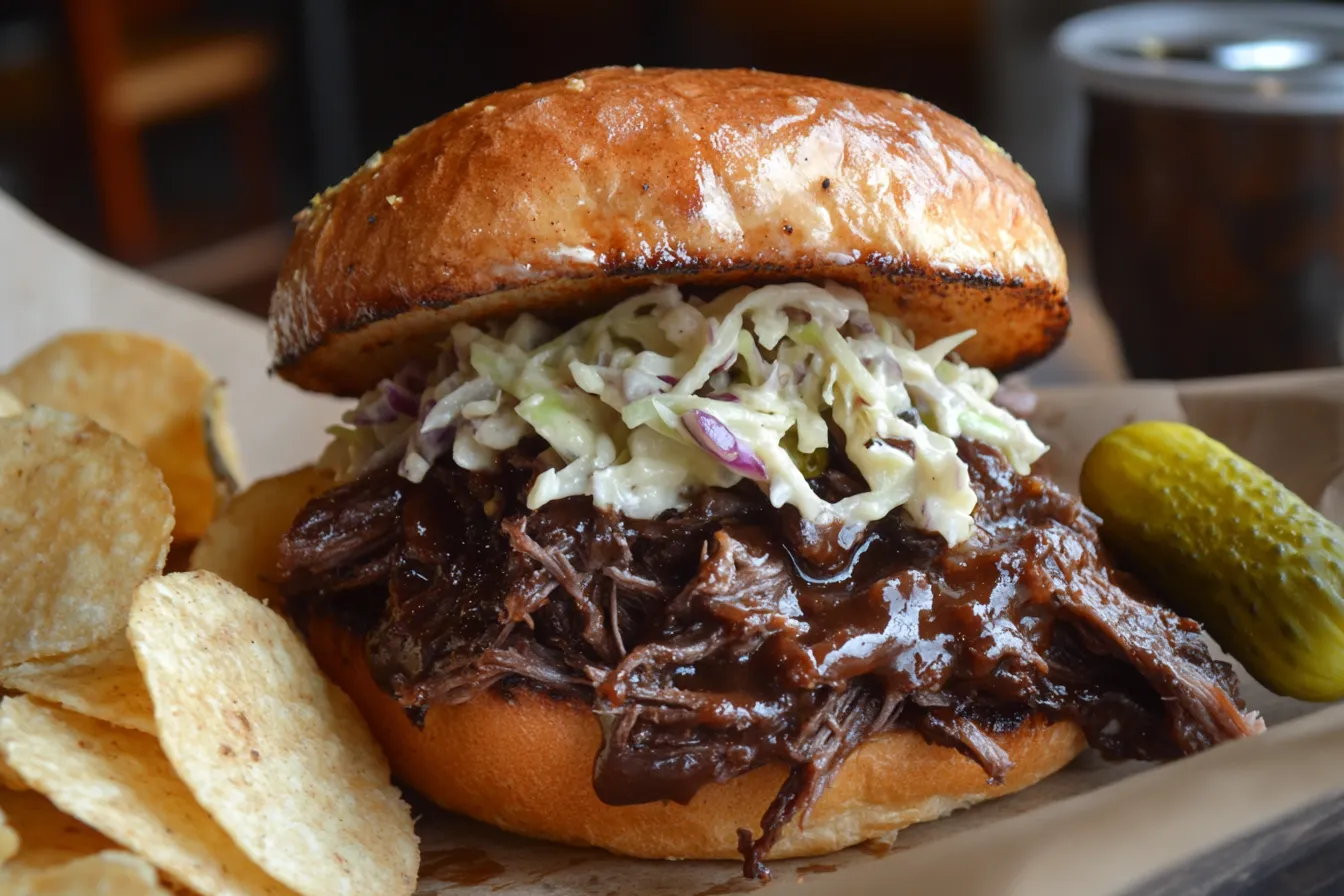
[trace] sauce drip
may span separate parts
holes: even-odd
[[[317,498],[301,513],[281,546],[287,596],[298,613],[329,612],[363,631],[371,668],[378,683],[414,714],[437,701],[464,701],[484,689],[532,688],[588,703],[603,726],[604,744],[594,766],[594,789],[607,803],[688,802],[700,788],[775,761],[793,770],[762,822],[761,837],[741,831],[748,874],[763,875],[761,860],[787,821],[813,804],[849,753],[875,734],[904,727],[965,753],[999,781],[1012,764],[991,735],[1012,730],[1033,714],[1077,722],[1107,757],[1154,759],[1172,758],[1255,730],[1255,721],[1243,714],[1230,668],[1210,658],[1195,625],[1156,605],[1138,584],[1111,567],[1088,511],[1044,478],[1018,475],[993,448],[964,440],[958,445],[979,500],[972,539],[954,548],[895,514],[864,529],[806,524],[791,508],[775,509],[752,484],[704,492],[685,510],[654,520],[627,519],[597,510],[588,498],[568,498],[528,512],[523,498],[538,466],[534,455],[516,451],[498,474],[471,473],[440,464],[415,486],[384,469]],[[863,487],[852,475],[833,469],[812,484],[828,501]]]

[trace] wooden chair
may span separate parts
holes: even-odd
[[[275,67],[274,48],[265,35],[254,33],[178,33],[166,37],[145,26],[177,17],[190,4],[174,0],[65,0],[67,22],[85,103],[85,112],[108,247],[112,254],[127,261],[145,261],[161,250],[161,240],[142,149],[142,132],[150,125],[213,108],[228,109],[234,152],[246,184],[245,197],[253,217],[263,219],[274,210],[274,180],[265,95]]]

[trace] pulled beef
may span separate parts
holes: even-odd
[[[1011,730],[1033,712],[1076,722],[1107,758],[1167,759],[1256,731],[1260,722],[1244,712],[1230,667],[1210,659],[1197,625],[1148,600],[1138,583],[1112,568],[1099,542],[1095,517],[1045,478],[1017,475],[998,451],[965,439],[958,444],[979,500],[973,537],[955,548],[895,515],[865,528],[812,525],[789,507],[774,509],[754,485],[705,492],[687,510],[639,521],[598,511],[587,498],[565,498],[529,512],[523,499],[536,469],[535,452],[515,451],[498,474],[471,473],[440,464],[417,486],[384,469],[318,497],[303,510],[280,547],[290,605],[298,613],[333,612],[363,632],[372,675],[414,718],[433,702],[461,702],[489,687],[530,687],[586,701],[602,723],[605,741],[593,771],[596,793],[608,804],[690,800],[699,788],[776,760],[792,772],[762,819],[761,835],[739,832],[747,876],[766,875],[762,860],[791,818],[804,820],[845,758],[867,738],[903,727],[964,753],[1000,782],[1012,763],[990,734]],[[832,471],[812,483],[820,495],[833,500],[862,486],[843,471]]]

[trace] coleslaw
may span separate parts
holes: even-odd
[[[987,369],[969,367],[953,353],[974,331],[962,332],[920,348],[897,319],[872,311],[859,293],[837,284],[796,283],[732,289],[707,302],[685,296],[674,286],[659,286],[561,332],[527,313],[504,325],[455,325],[434,369],[413,363],[365,395],[334,434],[322,462],[344,480],[397,460],[401,476],[418,483],[434,464],[450,461],[468,470],[495,470],[501,454],[533,434],[545,440],[550,467],[536,477],[527,499],[531,509],[568,496],[587,495],[601,508],[643,519],[686,507],[696,490],[753,480],[777,508],[789,503],[811,522],[869,523],[902,508],[917,525],[956,545],[970,537],[976,498],[953,439],[964,436],[995,446],[1023,474],[1047,449],[1026,423],[990,402],[999,384]],[[823,500],[807,482],[829,466],[837,448],[861,475],[868,489],[833,503]]]

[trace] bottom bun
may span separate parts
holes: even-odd
[[[645,858],[688,859],[737,858],[737,829],[759,830],[760,818],[786,778],[787,767],[776,763],[701,789],[688,805],[666,802],[614,807],[599,801],[592,784],[593,765],[603,738],[594,713],[581,703],[520,690],[507,698],[490,691],[461,704],[432,706],[419,729],[410,722],[397,702],[372,682],[359,639],[328,620],[315,617],[309,631],[309,643],[320,666],[356,702],[385,751],[395,775],[440,806],[519,834]],[[826,854],[1024,788],[1061,769],[1086,746],[1082,731],[1070,722],[1050,723],[1035,715],[1011,733],[992,736],[1014,763],[1003,785],[991,786],[981,766],[952,749],[929,744],[915,731],[898,731],[872,738],[849,757],[800,829],[796,818],[785,829],[769,857],[783,858]]]

